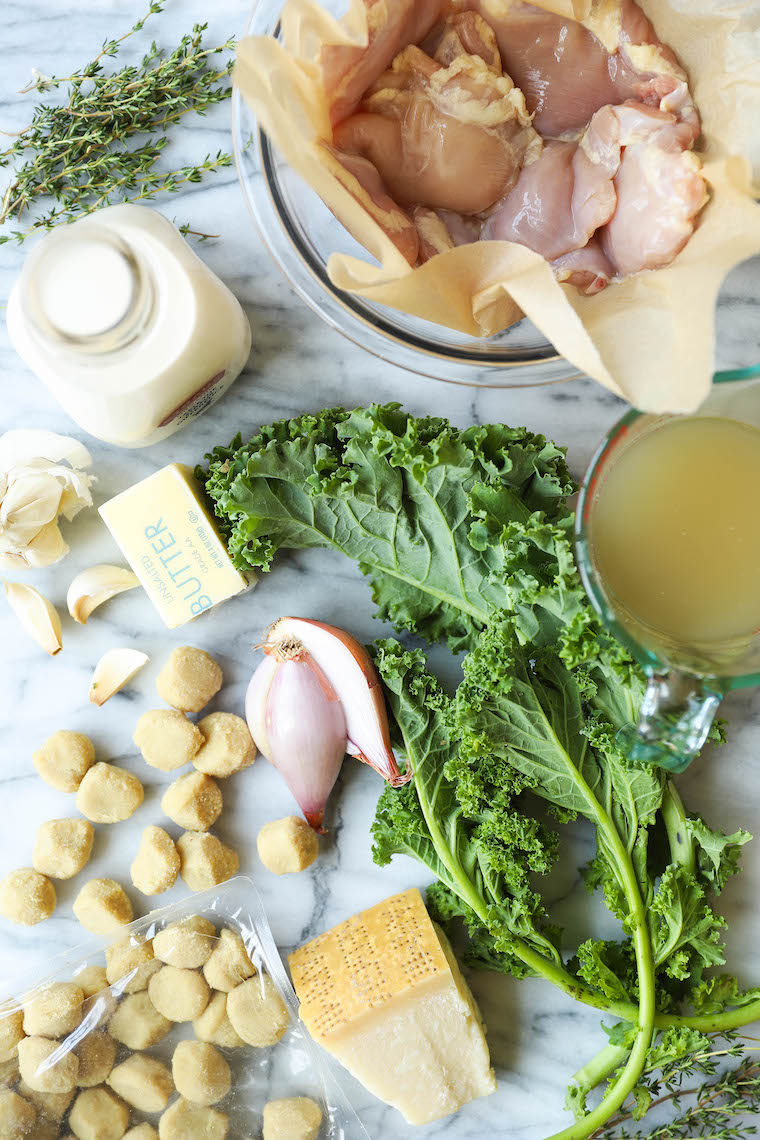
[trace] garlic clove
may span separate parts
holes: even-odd
[[[88,568],[76,576],[70,585],[67,595],[67,607],[74,620],[84,625],[93,611],[104,602],[120,593],[134,588],[140,585],[139,580],[136,575],[126,568],[104,564]]]
[[[271,653],[276,649],[283,656],[296,652],[299,645],[306,651],[322,672],[334,690],[344,710],[348,740],[347,752],[372,767],[395,788],[411,780],[412,773],[401,774],[392,748],[386,708],[380,678],[365,647],[351,635],[336,627],[308,619],[285,617],[275,622],[268,632],[264,650]]]
[[[143,652],[128,648],[116,648],[108,651],[99,661],[94,670],[90,686],[89,700],[100,707],[113,695],[122,689],[149,660],[148,656]]]
[[[11,607],[25,629],[44,650],[53,656],[62,650],[62,634],[60,617],[54,606],[34,588],[20,583],[12,582],[4,582],[5,593]]]
[[[69,552],[69,547],[63,538],[56,519],[41,528],[34,539],[28,545],[25,552],[26,569],[49,566],[59,561]]]

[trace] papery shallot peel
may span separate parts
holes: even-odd
[[[411,773],[401,774],[391,744],[387,713],[380,679],[365,647],[352,636],[341,629],[310,619],[282,617],[270,627],[263,649],[270,654],[275,647],[289,644],[300,645],[319,667],[337,695],[345,713],[347,736],[347,752],[373,768],[395,788],[411,780]]]

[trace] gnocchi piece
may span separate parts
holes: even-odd
[[[88,770],[79,786],[76,797],[76,805],[79,811],[93,823],[109,824],[129,819],[143,801],[144,795],[143,786],[136,775],[120,767],[102,762],[98,762]]]
[[[79,1093],[70,1112],[68,1124],[78,1140],[121,1140],[129,1124],[129,1110],[126,1104],[107,1089],[100,1087],[85,1090]]]
[[[204,832],[186,831],[176,843],[181,862],[180,873],[187,886],[194,891],[200,891],[219,884],[236,874],[239,868],[239,858],[237,853],[214,836]]]
[[[23,1020],[23,1009],[19,1004],[13,1001],[5,1001],[0,1006],[0,1062],[6,1062],[16,1056],[18,1043],[24,1037]]]
[[[196,1037],[202,1041],[228,1048],[244,1047],[245,1043],[233,1028],[226,1011],[227,997],[226,993],[216,992],[212,997],[209,1004],[199,1018],[193,1021],[193,1029]]]
[[[215,1109],[194,1104],[180,1097],[161,1115],[158,1128],[159,1140],[224,1140],[228,1133],[229,1121],[227,1115]]]
[[[59,982],[50,984],[25,1002],[23,1023],[24,1031],[28,1036],[37,1036],[55,1038],[65,1037],[76,1029],[82,1021],[82,1007],[84,996],[82,989],[74,982]]]
[[[114,1066],[117,1050],[117,1044],[114,1038],[107,1032],[103,1030],[97,1030],[88,1034],[75,1048],[75,1052],[79,1060],[79,1065],[77,1081],[78,1086],[86,1088],[98,1086],[106,1080]]]
[[[139,719],[133,737],[134,742],[140,750],[144,760],[150,766],[165,772],[173,771],[189,763],[203,745],[204,739],[199,727],[189,721],[185,715],[175,709],[161,709],[147,711]]]
[[[216,991],[229,992],[242,982],[255,975],[256,971],[240,936],[231,930],[226,928],[221,930],[219,937],[209,958],[203,968],[203,972],[210,987]]]
[[[195,970],[166,965],[149,980],[148,991],[150,1000],[158,1011],[172,1022],[182,1022],[195,1020],[204,1011],[210,1000],[210,990],[203,976]]]
[[[59,730],[46,740],[42,747],[33,756],[33,762],[38,773],[45,782],[57,790],[69,793],[76,792],[85,774],[95,762],[95,752],[93,742],[82,733],[68,730]]]
[[[162,797],[161,807],[166,816],[179,826],[189,831],[205,831],[212,826],[222,812],[223,803],[221,790],[213,778],[201,772],[195,771],[181,777],[171,784]]]
[[[148,1048],[163,1040],[172,1028],[172,1023],[157,1010],[150,999],[148,992],[142,991],[135,994],[127,996],[121,1003],[109,1021],[109,1033],[119,1042],[131,1050],[138,1051]]]
[[[256,748],[246,722],[239,716],[226,712],[213,712],[202,719],[197,726],[203,738],[204,742],[193,758],[192,763],[197,770],[211,776],[225,778],[252,765],[256,758]]]
[[[192,915],[172,923],[154,936],[153,947],[155,956],[168,964],[186,969],[191,969],[203,966],[211,956],[216,943],[216,929],[212,922],[201,916]]]
[[[11,872],[0,882],[0,913],[11,922],[22,925],[31,926],[49,918],[55,909],[57,901],[55,887],[48,877],[31,868],[22,868]]]
[[[71,1092],[76,1086],[78,1074],[79,1060],[74,1052],[65,1052],[65,1048],[59,1041],[40,1036],[24,1037],[18,1046],[19,1070],[22,1078],[28,1086],[39,1092],[62,1093]],[[61,1055],[51,1062],[51,1057],[59,1051]]]
[[[203,650],[183,645],[173,650],[156,680],[156,686],[160,697],[169,705],[183,712],[198,713],[221,688],[223,677],[222,670],[213,657]]]
[[[17,1049],[15,1055],[10,1059],[0,1063],[0,1088],[4,1088],[11,1087],[18,1080],[19,1074],[19,1069]]]
[[[94,839],[94,830],[89,820],[74,818],[45,821],[37,830],[32,862],[36,871],[55,879],[69,879],[81,871],[89,861]]]
[[[263,1140],[316,1140],[322,1121],[322,1110],[316,1102],[307,1097],[295,1097],[270,1101],[263,1108]]]
[[[37,1112],[34,1106],[17,1093],[10,1090],[1,1090],[0,1095],[0,1136],[5,1140],[23,1140],[34,1126],[37,1118]]]
[[[276,874],[280,875],[299,872],[309,867],[315,861],[319,850],[317,834],[304,819],[296,816],[289,816],[266,824],[259,831],[257,839],[257,848],[260,859],[266,868]]]
[[[56,1121],[61,1121],[73,1099],[74,1093],[73,1089],[66,1093],[50,1093],[40,1092],[32,1088],[21,1079],[17,1087],[19,1094],[32,1103],[40,1115]],[[4,1136],[0,1127],[0,1137]]]
[[[74,978],[76,984],[82,989],[85,999],[91,999],[107,988],[109,984],[105,967],[99,966],[89,966],[78,972]]]
[[[149,826],[143,831],[137,854],[130,868],[131,878],[134,886],[144,894],[151,895],[162,893],[174,885],[180,868],[180,858],[173,840],[166,831],[157,826]]]
[[[227,1014],[235,1030],[246,1043],[258,1047],[271,1046],[280,1040],[289,1025],[288,1011],[279,993],[268,975],[252,978],[242,983],[227,995]]]
[[[61,1123],[39,1115],[33,1131],[26,1136],[24,1140],[59,1140]]]
[[[109,934],[130,923],[134,916],[131,902],[120,884],[110,879],[92,879],[82,887],[73,904],[73,912],[81,924],[92,933],[101,935]]]
[[[185,1040],[180,1042],[175,1049],[172,1060],[172,1074],[177,1091],[185,1098],[193,1103],[208,1106],[215,1104],[226,1096],[231,1086],[231,1075],[229,1065],[222,1055],[211,1044],[200,1041]]]
[[[164,1064],[156,1058],[142,1053],[135,1053],[113,1069],[107,1081],[108,1086],[130,1105],[142,1112],[149,1113],[162,1112],[174,1090],[172,1075]]]
[[[152,940],[133,935],[111,945],[105,950],[107,980],[110,985],[117,985],[120,993],[129,994],[146,989],[151,976],[161,968],[162,963],[155,958]]]
[[[124,1136],[123,1140],[159,1140],[158,1133],[153,1126],[147,1123],[142,1123],[130,1129]]]

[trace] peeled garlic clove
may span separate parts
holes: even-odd
[[[67,595],[67,607],[74,620],[84,625],[93,611],[101,604],[120,593],[139,586],[139,580],[134,573],[124,567],[102,564],[91,567],[77,575],[70,585]]]
[[[89,692],[89,700],[100,707],[113,695],[122,689],[149,660],[146,654],[130,648],[119,648],[108,651],[100,660],[94,669]]]
[[[371,766],[395,788],[411,780],[412,773],[401,774],[391,745],[387,713],[380,678],[364,646],[348,633],[336,627],[308,619],[286,617],[280,619],[269,629],[264,652],[272,652],[275,647],[284,647],[283,657],[300,645],[321,670],[336,694],[344,710],[348,740],[347,752]]]
[[[4,582],[5,593],[11,607],[25,629],[44,650],[53,656],[62,650],[62,633],[60,617],[54,606],[34,588],[20,583]]]

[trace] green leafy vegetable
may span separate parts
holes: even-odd
[[[613,1018],[607,1046],[572,1079],[567,1102],[577,1120],[557,1136],[580,1140],[617,1121],[643,1117],[663,1081],[710,1063],[708,1034],[724,1035],[760,1016],[760,990],[741,991],[735,978],[712,973],[724,962],[723,919],[712,910],[711,899],[735,872],[747,832],[725,835],[687,813],[674,786],[658,769],[631,767],[617,744],[618,732],[635,720],[643,691],[643,676],[626,651],[601,628],[586,599],[573,558],[569,478],[562,451],[539,435],[498,425],[460,430],[436,418],[415,419],[391,404],[349,412],[337,408],[264,427],[247,443],[214,450],[204,479],[237,566],[268,570],[278,549],[323,547],[351,556],[369,580],[381,615],[403,629],[466,651],[461,682],[453,696],[444,691],[420,651],[386,639],[375,646],[399,759],[414,773],[409,785],[381,793],[373,829],[375,860],[383,866],[398,852],[414,857],[436,877],[427,904],[440,922],[462,922],[468,931],[468,962],[518,978],[535,975]],[[541,881],[557,859],[559,829],[574,819],[593,827],[597,850],[583,873],[588,890],[601,893],[620,926],[619,938],[570,946],[547,906]],[[589,1108],[589,1096],[606,1084],[601,1100]]]

